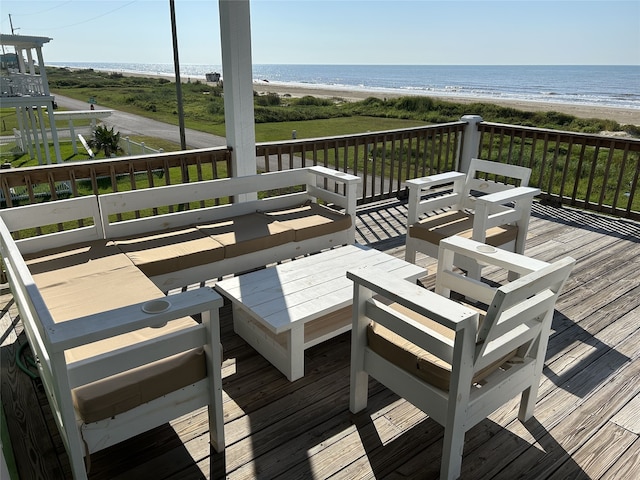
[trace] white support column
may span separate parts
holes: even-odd
[[[27,73],[26,66],[25,68],[23,53],[23,49],[16,46],[15,49],[18,61],[19,71],[21,73]]]
[[[43,110],[43,106],[38,106],[32,108],[35,110],[33,115],[37,114],[37,123],[39,124],[43,147],[45,154],[47,165],[51,165],[51,157],[49,147],[49,142],[47,134],[47,131],[44,119]],[[51,130],[53,133],[55,130],[55,126]],[[51,121],[53,119],[50,117]],[[59,160],[59,155],[57,157]]]
[[[32,76],[36,77],[35,67],[34,60],[33,62],[32,49],[27,47],[26,51],[28,64],[28,73]]]
[[[470,162],[472,158],[477,158],[479,151],[480,133],[479,135],[477,124],[483,120],[481,116],[477,115],[466,115],[461,117],[461,121],[467,122],[467,126],[465,128],[461,154],[460,155],[460,163],[459,170],[464,173],[468,172]]]
[[[60,149],[60,145],[57,131],[56,122],[53,111],[53,101],[47,107],[47,111],[49,122],[50,128],[50,132],[52,139],[56,159],[56,163],[63,163]]]
[[[48,82],[42,50],[39,46],[36,51],[38,61],[40,78],[43,90],[43,94],[47,96],[51,94],[50,93]]]
[[[251,175],[257,173],[255,147],[255,138],[251,44],[250,11],[249,0],[220,0],[219,5],[223,76],[225,119],[227,146],[232,147],[232,176]],[[244,195],[238,197],[239,201],[255,199],[255,195],[251,196]]]
[[[74,125],[72,120],[71,119],[67,122],[69,122],[69,130],[72,144],[73,152],[74,154],[78,154],[77,142],[76,142]]]

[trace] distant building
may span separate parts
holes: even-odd
[[[5,70],[14,69],[18,69],[19,65],[18,61],[18,57],[16,53],[4,53],[0,55],[0,69]]]
[[[13,47],[15,53],[6,53],[2,55],[0,78],[0,97],[3,108],[16,108],[18,127],[14,133],[22,149],[30,154],[31,158],[37,157],[40,164],[44,164],[43,153],[47,164],[51,163],[49,148],[49,135],[53,143],[57,164],[62,162],[53,113],[54,105],[54,97],[50,94],[42,51],[43,44],[50,42],[51,38],[45,37],[0,34],[0,44],[3,48],[8,47]],[[46,115],[52,128],[48,130],[43,127]]]
[[[209,72],[211,73],[206,73],[205,76],[207,82],[211,82],[216,83],[220,81],[221,75],[220,73],[216,72]]]

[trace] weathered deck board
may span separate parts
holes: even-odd
[[[526,254],[548,261],[570,254],[578,261],[557,305],[535,417],[524,426],[517,419],[517,399],[513,399],[467,433],[462,467],[463,479],[559,479],[564,478],[625,479],[640,468],[640,443],[637,416],[640,388],[640,225],[574,210],[535,205],[529,231]],[[223,377],[225,430],[228,446],[224,454],[213,453],[208,444],[207,421],[204,409],[93,455],[90,479],[192,479],[208,478],[251,479],[281,478],[285,479],[438,478],[443,429],[417,409],[372,380],[367,411],[354,416],[348,411],[350,334],[345,334],[305,351],[306,376],[292,384],[233,332],[230,305],[222,310],[221,336],[224,348]],[[2,346],[2,398],[19,468],[25,478],[68,479],[69,465],[42,394],[15,365],[14,354],[23,338],[9,294],[0,295]],[[403,258],[406,204],[390,200],[358,209],[357,240]],[[433,273],[436,260],[418,255],[418,263]],[[488,269],[483,273],[493,281],[503,281],[504,275]]]

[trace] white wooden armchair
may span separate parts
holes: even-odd
[[[575,262],[570,256],[549,264],[460,237],[452,237],[441,242],[435,293],[414,284],[377,273],[373,268],[347,272],[348,277],[354,281],[354,305],[352,341],[350,409],[354,414],[366,408],[368,397],[368,374],[422,410],[445,428],[440,478],[453,479],[460,476],[465,433],[503,404],[522,393],[518,418],[524,422],[533,415],[556,299]],[[461,273],[453,267],[453,254],[464,255],[486,265],[495,265],[520,274],[521,278],[498,288],[493,288]],[[446,298],[450,291],[456,291],[489,306],[486,312]]]
[[[472,158],[468,173],[448,172],[406,181],[409,193],[405,260],[416,263],[416,251],[437,258],[439,241],[453,235],[459,235],[524,255],[524,249],[533,197],[540,193],[539,189],[527,187],[532,170],[523,167]],[[459,259],[455,262],[479,280],[481,272],[474,262],[464,263],[464,259]],[[425,199],[424,194],[446,186],[451,192]]]

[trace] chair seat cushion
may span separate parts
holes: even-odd
[[[145,275],[151,277],[170,273],[222,260],[224,256],[224,246],[217,241],[195,228],[185,228],[160,232],[156,232],[137,236],[125,239],[116,239],[115,243]]]
[[[74,389],[72,393],[75,407],[84,423],[91,423],[110,418],[172,392],[188,386],[207,377],[204,349],[198,348],[169,357],[157,361]]]
[[[293,229],[295,236],[295,241],[302,241],[347,230],[352,227],[352,219],[350,215],[339,212],[325,206],[311,202],[297,207],[263,212],[263,215],[275,221],[279,224]]]
[[[290,228],[272,221],[263,215],[257,213],[253,213],[219,221],[214,223],[196,226],[200,231],[209,236],[224,246],[225,252],[225,258],[231,258],[255,252],[294,241],[294,231]]]
[[[439,245],[440,240],[451,236],[456,235],[471,239],[473,234],[473,225],[474,215],[461,211],[449,211],[423,219],[409,227],[409,236],[426,241],[435,245]],[[503,225],[494,227],[488,229],[486,233],[486,239],[484,243],[497,247],[501,246],[516,240],[518,229],[516,225]]]
[[[383,326],[372,321],[367,328],[367,338],[368,346],[379,355],[411,374],[444,391],[448,391],[450,386],[451,372],[451,365],[435,355],[425,350]],[[455,332],[430,319],[396,303],[391,303],[390,307],[405,316],[417,321],[436,333],[452,341],[455,337]],[[473,377],[473,383],[479,382],[515,355],[515,351],[475,373]],[[484,320],[483,313],[479,319]]]
[[[159,288],[140,271],[115,244],[104,241],[98,241],[83,245],[72,246],[29,255],[27,264],[55,323],[62,322],[141,302],[165,297]],[[84,422],[88,423],[108,418],[195,382],[206,377],[206,366],[201,349],[195,349],[75,388],[72,393],[76,410]],[[119,349],[129,349],[133,345],[151,342],[158,337],[197,325],[196,321],[189,316],[173,320],[158,328],[145,328],[67,350],[65,356],[67,363],[83,362],[100,355],[116,354]]]

